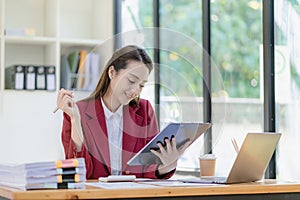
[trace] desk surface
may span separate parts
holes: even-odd
[[[16,189],[4,187],[0,187],[0,197],[19,200],[24,199],[32,199],[30,200],[39,199],[39,200],[46,199],[105,199],[128,198],[148,198],[171,197],[205,197],[225,195],[225,196],[251,194],[255,195],[260,194],[300,194],[300,182],[282,182],[274,180],[266,180],[263,182],[258,182],[238,184],[192,187],[165,187],[141,189],[105,189],[89,186],[85,189],[70,189],[48,190],[41,190],[23,191]]]

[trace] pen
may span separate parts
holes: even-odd
[[[233,145],[236,152],[237,154],[239,152],[239,148],[235,139],[233,138],[232,137],[231,141]]]
[[[53,111],[53,113],[56,113],[59,109],[57,106]]]

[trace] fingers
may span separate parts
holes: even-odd
[[[159,150],[160,150],[162,154],[166,154],[167,153],[164,147],[161,143],[162,142],[158,142],[157,144],[159,148]]]
[[[184,152],[187,148],[192,142],[193,141],[188,140],[188,141],[184,143],[181,147],[180,146],[178,150],[180,153],[181,154],[185,153]]]
[[[169,139],[166,138],[164,141],[165,141],[167,153],[168,152],[172,151],[172,145]]]
[[[155,150],[154,149],[150,149],[151,152],[155,155],[160,158],[161,156],[161,154]]]
[[[157,147],[158,145],[159,150],[150,149],[151,152],[155,155],[163,162],[165,160],[164,157],[168,156],[168,152],[170,151],[166,151],[165,147],[163,146],[161,142],[157,142]],[[165,139],[166,145],[168,150],[169,147],[170,148],[171,145],[168,139]]]
[[[164,148],[165,152],[169,153],[176,152],[178,152],[181,156],[184,152],[189,146],[192,142],[189,140],[185,141],[181,146],[177,148],[177,142],[175,137],[173,135],[171,138],[171,142],[169,139],[165,139],[166,148],[165,146]]]
[[[62,111],[67,113],[70,117],[72,117],[74,113],[74,107],[75,103],[73,99],[74,97],[73,92],[68,90],[66,90],[62,88],[63,89],[60,89],[58,94],[57,101],[57,107],[62,110]]]
[[[64,97],[63,95],[61,102],[60,102],[62,109],[67,108],[72,108],[74,103],[73,99],[69,96],[65,95]]]
[[[163,156],[160,152],[156,151],[157,150],[150,149],[151,152],[160,159],[161,163],[162,162],[164,161]]]
[[[73,93],[72,91],[66,90],[63,88],[62,87],[59,91],[58,96],[58,101],[62,99],[64,96],[68,96],[72,98],[74,98]]]
[[[177,149],[176,145],[177,147],[176,143],[176,139],[174,136],[172,139],[171,137],[172,146],[172,150],[174,151],[178,150]]]
[[[163,153],[169,153],[173,151],[177,151],[176,142],[176,140],[174,136],[172,136],[170,141],[168,138],[165,138],[164,141],[164,146],[161,142],[157,142],[157,144],[159,148],[159,150]]]
[[[164,141],[165,145],[164,145],[160,142],[156,143],[159,148],[159,150],[150,149],[152,150],[150,150],[155,156],[159,158],[162,164],[159,166],[161,166],[160,169],[162,172],[163,168],[165,168],[169,170],[169,171],[175,168],[176,168],[178,159],[179,159],[184,152],[191,143],[191,141],[189,140],[185,141],[178,149],[177,147],[176,140],[174,136],[172,136],[170,140],[167,138],[164,139]]]
[[[64,104],[67,103],[69,103],[66,105],[70,105],[70,102],[68,102],[74,98],[73,93],[72,91],[69,91],[62,88],[62,90],[61,88],[58,94],[57,102],[57,106],[62,109]]]

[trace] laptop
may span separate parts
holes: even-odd
[[[252,182],[256,181],[261,180],[277,145],[281,136],[281,133],[268,133],[248,133],[240,149],[232,167],[228,176],[229,177],[208,177],[194,178],[180,179],[184,182],[205,183],[211,183],[226,184],[237,183]]]

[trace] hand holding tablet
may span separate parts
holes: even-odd
[[[126,163],[129,165],[141,165],[158,164],[162,164],[159,158],[151,152],[151,149],[158,150],[159,147],[166,145],[165,140],[167,137],[171,142],[174,136],[176,143],[176,148],[179,149],[183,147],[184,150],[192,143],[204,133],[211,127],[211,123],[196,123],[185,122],[181,123],[170,123],[158,134],[143,148],[133,157]],[[187,147],[181,145],[187,144]],[[158,147],[157,143],[161,143]]]

